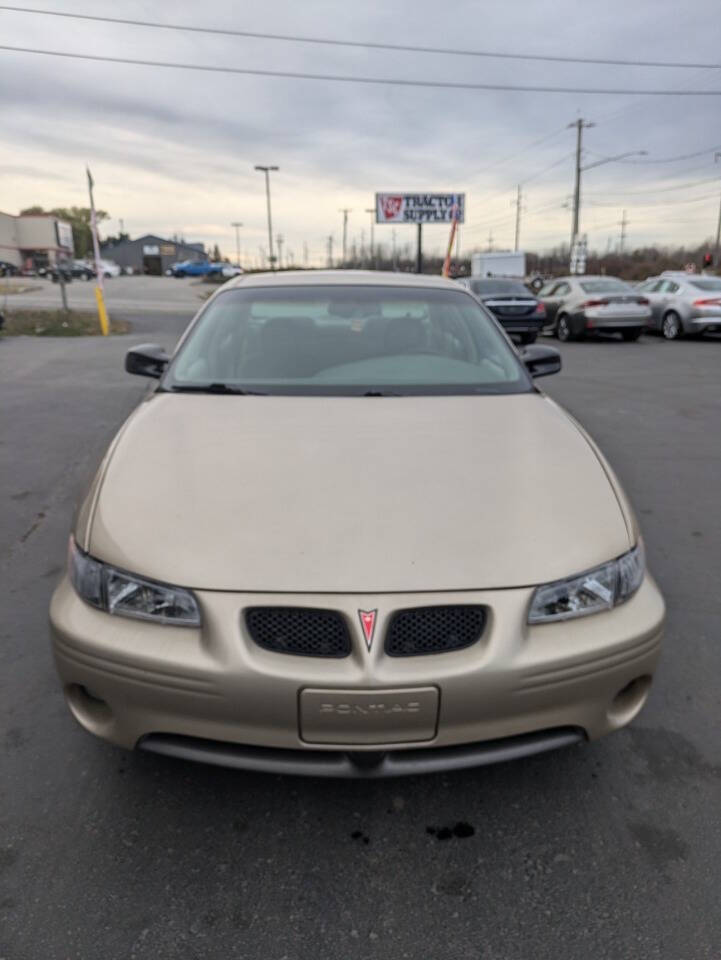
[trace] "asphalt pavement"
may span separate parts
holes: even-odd
[[[16,338],[0,340],[0,440],[2,561],[0,669],[0,960],[283,960],[397,960],[698,960],[719,957],[721,864],[721,740],[719,733],[721,513],[718,506],[721,470],[721,341],[667,343],[649,336],[637,343],[599,342],[562,345],[564,373],[539,382],[590,430],[619,474],[639,514],[651,567],[668,601],[668,626],[662,662],[649,704],[632,726],[596,743],[507,764],[439,776],[372,782],[314,780],[247,774],[121,751],[84,734],[66,711],[48,649],[47,603],[63,564],[74,504],[104,446],[147,386],[122,372],[123,351],[138,339],[171,345],[188,318],[170,313],[140,320],[130,337],[56,340]]]
[[[104,279],[104,296],[109,312],[120,311],[127,313],[161,313],[173,316],[180,312],[197,310],[209,292],[213,292],[217,286],[205,283],[197,278],[184,278],[144,276],[122,276]],[[62,306],[60,286],[47,278],[3,278],[0,282],[0,310],[27,309],[58,309]],[[71,309],[96,310],[95,282],[79,279],[65,285],[68,303]],[[5,287],[11,292],[5,297]]]

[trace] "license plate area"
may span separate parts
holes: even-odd
[[[299,730],[301,739],[306,743],[349,745],[373,745],[428,741],[436,737],[439,703],[439,690],[435,687],[373,690],[341,690],[305,689],[301,691],[299,701]]]

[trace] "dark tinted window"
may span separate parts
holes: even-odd
[[[471,279],[471,288],[473,292],[481,296],[500,296],[529,297],[533,296],[528,289],[522,282],[514,280],[490,279],[485,279],[475,280]]]

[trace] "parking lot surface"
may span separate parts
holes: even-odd
[[[562,345],[564,373],[538,382],[580,420],[605,451],[637,509],[651,567],[669,603],[663,661],[648,706],[632,726],[598,743],[507,764],[440,776],[371,782],[294,779],[242,773],[119,751],[84,734],[66,711],[49,654],[46,607],[61,570],[74,503],[109,438],[147,386],[122,372],[123,351],[133,342],[153,340],[170,348],[188,316],[172,312],[136,321],[132,336],[70,340],[0,340],[3,608],[0,651],[0,958],[7,960],[104,960],[396,958],[466,960],[635,960],[717,958],[721,927],[717,892],[721,883],[721,740],[719,735],[721,513],[718,508],[721,461],[721,340],[670,343],[648,336],[635,345],[609,341]]]
[[[120,276],[104,280],[104,297],[109,311],[123,311],[127,313],[154,312],[175,315],[186,310],[192,312],[198,309],[206,295],[216,289],[216,285],[206,284],[196,278],[184,278],[141,276]],[[12,293],[6,298],[0,293],[0,311],[4,305],[7,310],[19,309],[59,309],[62,303],[59,285],[45,278],[16,278],[4,278],[1,283],[13,291],[23,289],[27,292]],[[77,279],[66,285],[66,292],[69,306],[73,309],[96,309],[95,282]]]

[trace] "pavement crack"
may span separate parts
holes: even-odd
[[[25,543],[28,539],[40,525],[47,515],[43,512],[39,512],[31,525],[19,539],[19,543]]]

